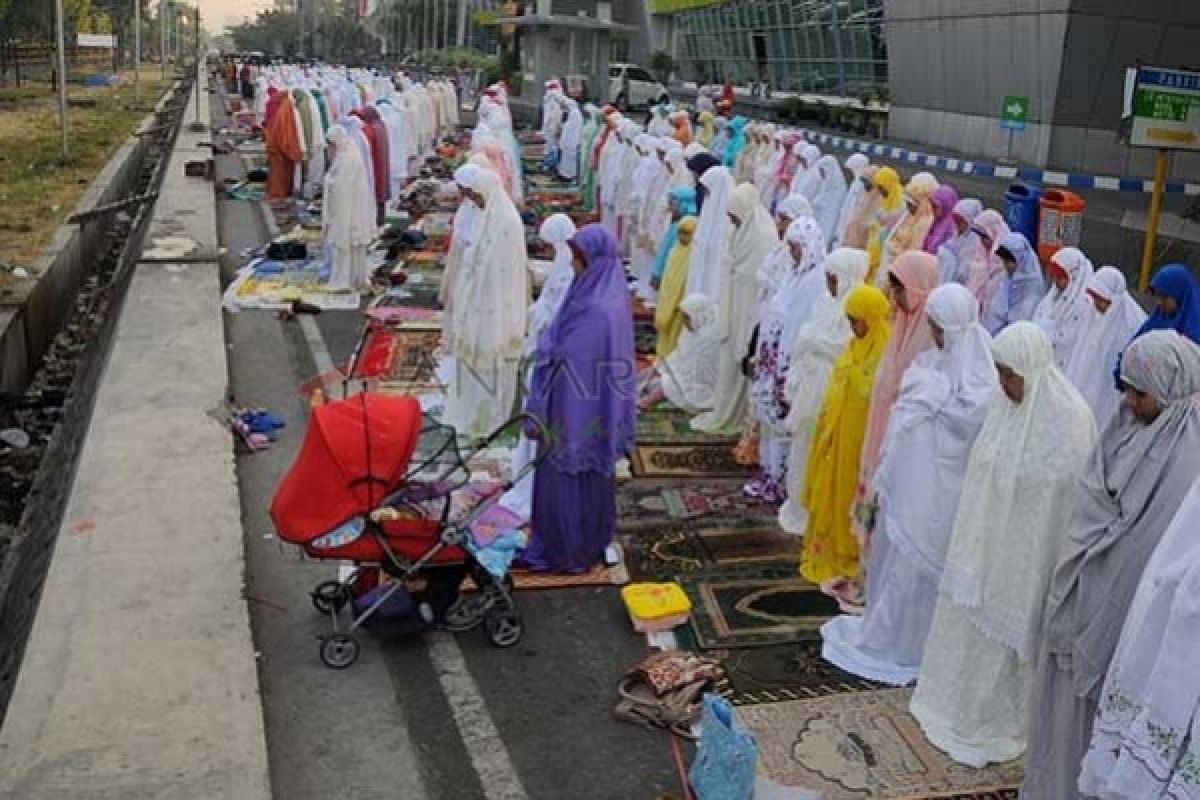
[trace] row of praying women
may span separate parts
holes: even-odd
[[[437,137],[458,124],[458,103],[452,86],[435,81],[419,87],[401,75],[399,91],[392,79],[362,70],[347,70],[325,66],[310,68],[281,66],[261,69],[257,79],[261,85],[261,123],[264,129],[268,164],[267,196],[274,201],[287,200],[298,194],[311,200],[321,188],[324,253],[330,269],[329,287],[334,290],[360,289],[368,283],[367,250],[383,217],[387,201],[398,196],[417,159],[431,148]]]
[[[930,740],[957,761],[976,766],[1030,752],[1024,798],[1134,797],[1154,744],[1156,786],[1196,779],[1185,763],[1196,702],[1181,711],[1169,702],[1172,673],[1157,676],[1147,658],[1175,659],[1162,669],[1182,668],[1182,654],[1141,621],[1125,625],[1125,640],[1151,642],[1147,651],[1125,645],[1127,684],[1109,670],[1140,580],[1142,616],[1169,602],[1173,613],[1190,613],[1180,589],[1190,577],[1167,556],[1157,556],[1154,583],[1142,573],[1200,471],[1194,420],[1200,420],[1200,290],[1186,265],[1168,265],[1151,282],[1155,313],[1146,317],[1115,267],[1096,268],[1079,248],[1062,248],[1043,265],[1026,237],[1008,229],[1001,215],[921,172],[904,184],[895,170],[856,159],[843,165],[797,141],[787,156],[780,132],[734,119],[722,155],[704,149],[704,119],[699,137],[683,151],[696,185],[682,198],[664,188],[672,221],[655,314],[660,362],[644,387],[643,406],[665,398],[693,414],[696,429],[744,434],[737,455],[753,454],[761,469],[746,492],[781,502],[780,523],[803,537],[801,574],[838,600],[845,613],[823,628],[825,658],[852,673],[897,685],[917,682],[911,709]],[[636,143],[641,132],[611,111],[605,121],[620,142]],[[1164,745],[1137,715],[1146,709],[1177,735]],[[600,184],[625,180],[616,160],[599,174]]]

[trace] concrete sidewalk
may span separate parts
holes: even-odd
[[[184,177],[184,162],[212,155],[200,146],[210,135],[183,130],[172,155],[140,263],[131,282],[31,639],[0,741],[0,798],[26,800],[146,798],[258,800],[270,797],[264,726],[254,651],[244,597],[244,541],[230,435],[219,420],[227,389],[226,347],[222,325],[213,185],[203,179]],[[194,96],[184,120],[208,119],[208,95],[201,92],[198,108]]]

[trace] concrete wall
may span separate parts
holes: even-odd
[[[1124,67],[1138,60],[1170,66],[1198,61],[1200,50],[1200,2],[1187,0],[885,0],[892,108],[888,133],[894,137],[992,159],[1010,157],[1022,163],[1103,174],[1148,175],[1152,170],[1153,154],[1134,151],[1117,143],[1115,133],[1120,114]],[[999,127],[1000,106],[1006,94],[1030,97],[1030,119],[1028,129],[1011,137]],[[1200,171],[1200,157],[1180,155],[1174,158],[1173,176],[1194,178]]]

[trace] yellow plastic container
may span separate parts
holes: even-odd
[[[665,583],[633,583],[622,588],[621,595],[630,616],[635,620],[647,621],[670,617],[686,616],[691,610],[691,602],[680,586],[672,581]]]

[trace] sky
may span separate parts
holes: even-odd
[[[199,5],[203,18],[207,21],[205,26],[215,29],[240,24],[244,17],[254,18],[257,11],[273,7],[273,0],[199,0]]]

